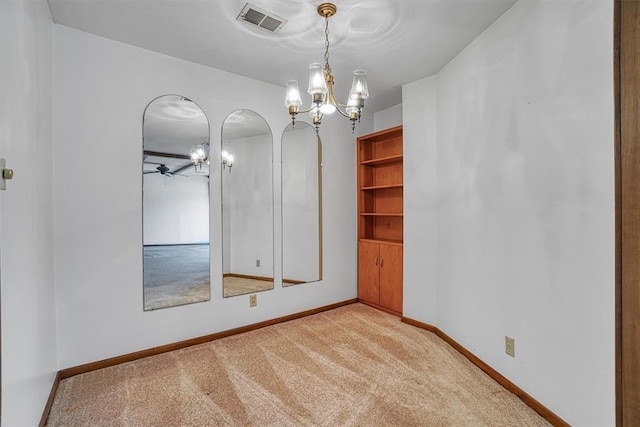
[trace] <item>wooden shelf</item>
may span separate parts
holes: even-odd
[[[396,155],[367,160],[362,161],[360,165],[369,166],[374,166],[387,164],[392,163],[398,163],[403,161],[403,156],[402,154]]]
[[[370,212],[363,212],[359,214],[363,216],[385,216],[398,217],[402,217],[403,215],[403,213],[390,213]]]
[[[388,239],[360,239],[361,242],[380,243],[402,246],[404,241],[400,240]]]
[[[404,184],[391,184],[389,185],[380,185],[372,186],[362,187],[359,189],[365,191],[368,190],[382,190],[387,189],[402,188]]]
[[[402,126],[389,129],[359,137],[357,141],[358,149],[358,204],[359,230],[358,235],[359,239],[370,239],[374,241],[403,241],[403,159]]]

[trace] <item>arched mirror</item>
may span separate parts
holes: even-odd
[[[312,126],[304,122],[297,122],[294,128],[291,124],[284,130],[281,142],[282,166],[282,256],[283,286],[287,286],[317,281],[322,279],[322,210],[321,140]]]
[[[210,300],[209,202],[209,168],[207,163],[209,147],[209,122],[203,111],[192,100],[176,95],[166,95],[154,99],[146,108],[143,118],[143,280],[144,311]]]
[[[223,219],[223,296],[228,297],[273,289],[273,192],[272,169],[272,134],[267,122],[258,114],[249,110],[237,110],[227,116],[222,127],[221,160]]]

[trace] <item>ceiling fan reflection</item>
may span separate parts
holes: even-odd
[[[189,176],[187,175],[179,173],[190,167],[191,163],[184,165],[173,171],[168,167],[164,164],[152,162],[144,162],[150,164],[157,164],[158,166],[153,170],[144,170],[142,174],[154,174],[158,173],[166,177],[166,176],[171,177],[176,175],[187,177]]]

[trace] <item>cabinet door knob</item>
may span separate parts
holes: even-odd
[[[383,267],[383,264],[384,260],[385,259],[381,258],[380,263],[380,267]]]
[[[375,264],[377,267],[378,263],[378,257],[376,257],[375,260]]]

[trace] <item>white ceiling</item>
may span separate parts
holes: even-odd
[[[191,148],[199,144],[209,143],[209,123],[203,111],[192,101],[177,95],[166,95],[153,100],[147,107],[144,114],[143,130],[144,134],[144,146],[145,150],[189,156]]]
[[[197,104],[190,100],[178,95],[163,95],[153,100],[144,111],[143,127],[144,169],[147,173],[159,171],[158,166],[166,166],[171,171],[180,171],[181,176],[189,176],[196,173],[196,169],[184,167],[191,165],[190,155],[192,149],[198,145],[204,145],[208,149],[210,129],[207,117]],[[223,123],[223,140],[227,141],[261,135],[271,135],[271,131],[266,121],[258,114],[249,110],[236,110],[227,116]],[[208,174],[208,164],[203,164],[199,174]]]
[[[191,167],[190,152],[197,144],[209,144],[209,123],[203,111],[192,101],[177,95],[166,95],[153,100],[147,107],[144,114],[143,127],[143,141],[144,145],[143,168],[148,173],[144,176],[150,179],[157,179],[157,175],[146,175],[152,172],[159,171],[158,167],[162,165],[168,167],[171,172],[180,170],[180,176],[189,176],[196,172],[195,168]],[[208,167],[205,163],[203,173],[208,174]],[[165,155],[150,154],[150,152],[159,153],[165,153]]]
[[[289,20],[276,35],[252,28],[236,19],[247,0],[48,0],[55,22],[114,40],[245,76],[283,87],[283,102],[286,80],[297,79],[302,92],[306,89],[308,64],[323,61],[324,47],[324,20],[315,12],[320,0],[251,0],[250,4]],[[352,70],[363,69],[368,72],[370,97],[364,107],[375,111],[401,103],[401,85],[436,73],[440,69],[510,7],[517,0],[334,0],[339,12],[330,19],[330,64],[334,72],[337,95],[344,100],[350,86]],[[309,97],[302,99],[308,105]]]

